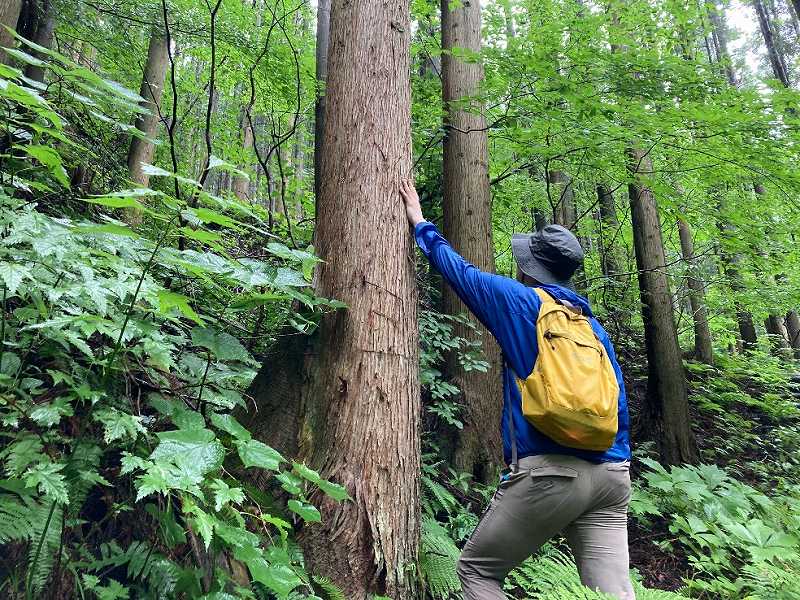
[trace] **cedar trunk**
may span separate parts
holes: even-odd
[[[797,311],[793,310],[787,313],[785,322],[789,344],[793,350],[795,358],[800,359],[800,316]]]
[[[306,526],[298,536],[311,572],[330,578],[350,599],[365,600],[376,593],[399,600],[417,597],[413,573],[419,541],[420,404],[415,266],[412,240],[398,191],[399,182],[410,175],[409,0],[376,3],[371,0],[334,0],[331,7],[329,65],[320,192],[317,204],[316,248],[322,260],[315,275],[316,293],[344,301],[349,308],[324,315],[316,338],[310,346],[296,337],[285,338],[274,355],[285,358],[275,363],[267,360],[250,390],[259,406],[259,414],[250,416],[260,435],[287,454],[301,457],[326,477],[346,486],[352,501],[335,502],[320,493],[312,498],[322,513],[322,523]]]
[[[764,323],[766,331],[768,335],[773,354],[779,357],[786,357],[789,346],[787,329],[781,317],[770,313]]]
[[[151,140],[156,136],[159,120],[159,109],[163,91],[165,78],[169,61],[168,56],[167,39],[163,32],[155,29],[151,32],[149,43],[147,60],[143,74],[139,95],[145,100],[139,105],[148,111],[148,114],[140,114],[137,118],[135,126],[147,139],[135,135],[131,139],[127,159],[127,163],[131,180],[138,186],[146,188],[149,184],[149,176],[142,171],[142,163],[148,164],[152,162],[154,151],[154,145]]]
[[[15,44],[14,36],[2,26],[6,26],[12,30],[16,30],[22,4],[22,0],[0,0],[0,47],[13,47]],[[0,62],[6,63],[8,58],[4,51],[0,48]]]
[[[658,441],[662,460],[669,465],[697,461],[697,450],[689,421],[688,400],[685,376],[674,317],[672,298],[667,275],[663,240],[656,199],[646,182],[646,178],[652,171],[652,161],[643,150],[636,148],[628,150],[628,168],[633,178],[629,186],[632,225],[644,324],[648,363],[647,420]]]
[[[43,48],[50,49],[52,45],[56,21],[55,16],[55,11],[54,0],[43,0],[41,5],[36,4],[37,16],[35,33],[29,39]],[[28,78],[38,82],[44,82],[45,66],[41,65],[28,65],[25,69],[25,74]],[[48,60],[45,55],[35,51],[30,52],[42,60]]]
[[[682,219],[678,219],[678,226],[683,258],[687,266],[687,284],[690,292],[689,296],[694,328],[694,355],[696,359],[709,365],[713,364],[713,347],[705,302],[705,292],[703,283],[698,276],[698,266],[694,252],[694,243],[691,229],[688,223]]]
[[[465,62],[451,55],[451,49],[462,48],[477,52],[481,50],[481,21],[480,2],[475,0],[455,6],[448,0],[442,0],[442,80],[446,135],[443,150],[443,198],[444,234],[457,252],[481,270],[494,272],[495,268],[488,169],[487,130],[482,104],[469,99],[476,95],[483,80],[483,68],[481,62]],[[462,390],[465,409],[464,428],[457,433],[453,459],[456,469],[470,473],[483,482],[492,480],[502,463],[502,451],[499,427],[502,409],[502,388],[500,350],[493,338],[482,326],[476,324],[480,335],[468,328],[457,325],[454,333],[471,341],[480,339],[485,360],[491,365],[486,372],[475,371],[463,372],[454,356],[449,361],[448,370],[455,384]],[[456,315],[469,312],[453,291],[447,285],[443,290],[443,307],[446,314]]]

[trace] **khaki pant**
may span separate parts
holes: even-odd
[[[629,462],[594,464],[578,458],[558,455],[541,455],[523,458],[519,462],[520,470],[501,483],[484,515],[464,548],[458,563],[458,569],[465,600],[505,600],[502,585],[508,573],[533,554],[554,535],[563,532],[575,557],[582,583],[587,587],[614,595],[624,600],[635,600],[630,580],[627,529],[627,510],[630,497]]]

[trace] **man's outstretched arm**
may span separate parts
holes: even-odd
[[[425,221],[420,205],[418,195],[411,181],[403,181],[400,186],[400,193],[404,202],[409,223],[415,228],[415,235],[417,243],[432,265],[443,277],[470,310],[498,340],[502,347],[506,341],[505,331],[509,312],[515,312],[517,300],[526,289],[520,283],[508,278],[483,272],[462,258],[448,243],[433,224]]]

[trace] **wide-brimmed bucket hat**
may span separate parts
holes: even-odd
[[[541,230],[528,234],[513,234],[512,239],[512,252],[520,270],[530,277],[543,284],[553,284],[566,287],[574,290],[574,285],[571,280],[574,273],[582,264],[584,260],[584,252],[577,238],[567,229],[560,225],[553,224],[544,226]]]

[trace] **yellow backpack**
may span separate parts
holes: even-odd
[[[577,308],[557,302],[544,290],[534,288],[542,302],[536,326],[539,351],[532,373],[525,379],[517,379],[522,401],[522,411],[527,420],[538,430],[559,444],[576,449],[604,451],[613,445],[618,429],[618,404],[619,388],[611,362],[603,345],[592,329],[589,319]]]

